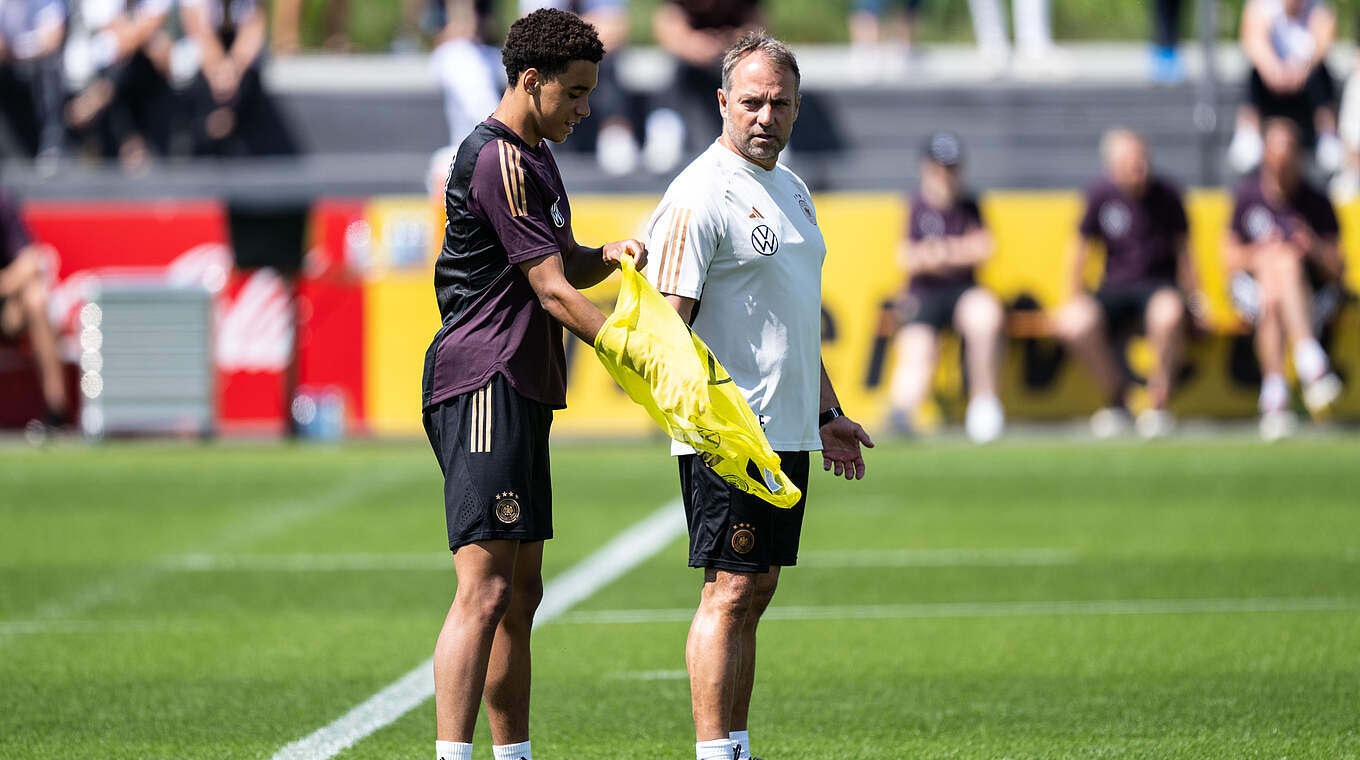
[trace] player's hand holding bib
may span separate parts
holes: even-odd
[[[802,493],[780,469],[779,456],[774,452],[744,397],[711,351],[646,279],[637,271],[631,259],[623,259],[621,270],[623,280],[616,306],[597,336],[594,346],[601,363],[621,387],[673,439],[693,447],[714,471],[735,487],[755,495],[777,507],[789,508],[798,502]]]

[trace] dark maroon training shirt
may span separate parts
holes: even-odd
[[[984,226],[976,199],[970,196],[961,197],[948,209],[938,209],[928,203],[918,191],[910,200],[910,216],[908,224],[908,238],[913,243],[939,238],[962,236]],[[948,272],[911,276],[908,290],[914,294],[923,294],[938,288],[971,285],[975,283],[975,267],[962,267]]]
[[[556,409],[565,407],[565,357],[562,326],[543,309],[518,263],[574,249],[570,208],[557,165],[545,141],[532,148],[502,123],[490,118],[475,128],[459,147],[446,188],[447,223],[443,248],[435,263],[435,289],[443,323],[426,354],[423,384],[423,408],[428,408],[454,396],[483,387],[495,374],[502,374],[520,395]]]
[[[1109,178],[1101,178],[1088,186],[1086,208],[1080,223],[1080,232],[1084,237],[1101,241],[1105,245],[1107,257],[1101,287],[1122,287],[1145,284],[1176,284],[1178,243],[1188,234],[1188,221],[1180,191],[1168,182],[1155,176],[1150,179],[1142,198],[1129,198]]]
[[[1264,194],[1259,174],[1253,174],[1240,181],[1235,190],[1231,226],[1232,233],[1245,245],[1263,241],[1274,233],[1284,240],[1290,238],[1301,225],[1305,225],[1319,238],[1335,242],[1340,234],[1338,220],[1331,202],[1323,192],[1301,179],[1283,203],[1273,204]],[[1304,264],[1310,281],[1315,288],[1327,282],[1328,278],[1310,257],[1305,257]]]

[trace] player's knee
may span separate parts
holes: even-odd
[[[477,583],[460,584],[455,596],[455,602],[460,608],[463,615],[477,622],[484,627],[494,627],[505,615],[512,603],[513,591],[509,580],[498,576],[493,576],[481,579]]]
[[[535,578],[531,580],[516,580],[510,605],[510,609],[517,615],[527,621],[531,622],[535,613],[542,601],[544,593],[544,588],[541,578]]]
[[[1093,304],[1083,299],[1070,302],[1060,309],[1054,321],[1054,329],[1059,338],[1066,341],[1073,341],[1078,340],[1093,332],[1098,323],[1099,316],[1098,311]]]
[[[755,597],[756,583],[752,573],[719,573],[715,580],[706,584],[702,602],[708,609],[717,614],[739,620],[743,619],[750,609]]]
[[[777,576],[762,575],[757,583],[752,600],[752,614],[747,622],[753,624],[758,617],[763,614],[771,603],[777,589],[778,581]]]
[[[1178,330],[1183,326],[1185,311],[1184,304],[1179,294],[1171,291],[1163,291],[1156,294],[1149,303],[1146,318],[1149,332],[1163,334]]]
[[[989,339],[999,332],[1003,319],[1003,310],[995,297],[985,291],[975,290],[970,292],[961,312],[961,327],[967,336],[976,339]]]

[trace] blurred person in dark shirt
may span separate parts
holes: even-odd
[[[196,45],[201,61],[199,73],[191,87],[193,151],[195,155],[229,156],[288,155],[298,152],[292,136],[276,106],[263,88],[261,71],[266,43],[266,19],[258,0],[180,0],[181,18],[186,35]]]
[[[1180,363],[1190,315],[1202,314],[1198,283],[1188,244],[1188,220],[1180,190],[1165,179],[1152,174],[1145,142],[1136,132],[1115,128],[1104,135],[1101,146],[1105,174],[1088,187],[1069,277],[1070,297],[1056,314],[1055,331],[1095,377],[1108,405],[1092,416],[1092,429],[1102,437],[1126,430],[1130,421],[1125,402],[1127,379],[1116,360],[1110,343],[1117,334],[1137,330],[1145,331],[1155,356],[1155,364],[1147,379],[1149,406],[1138,417],[1137,430],[1147,438],[1168,434],[1175,423],[1167,408]],[[1103,245],[1106,254],[1103,277],[1095,293],[1085,291],[1083,277],[1092,247]]]
[[[27,333],[32,350],[49,423],[58,426],[68,422],[68,401],[56,333],[48,314],[48,292],[44,267],[55,255],[47,245],[33,242],[20,216],[19,201],[10,193],[0,188],[0,336],[10,340]]]
[[[1232,216],[1224,247],[1230,278],[1231,303],[1243,320],[1255,327],[1256,349],[1263,377],[1259,401],[1262,436],[1271,440],[1291,433],[1296,423],[1289,409],[1290,393],[1284,377],[1285,347],[1290,346],[1305,405],[1315,415],[1324,413],[1341,393],[1342,386],[1316,336],[1336,316],[1341,304],[1344,263],[1339,247],[1339,224],[1334,210],[1326,195],[1307,181],[1299,166],[1300,141],[1297,126],[1289,119],[1275,118],[1265,122],[1263,159],[1259,173],[1246,177],[1236,188]]]
[[[65,0],[3,0],[0,4],[0,106],[21,148],[29,156],[48,162],[59,158],[63,152],[65,132],[61,111],[66,95],[62,69],[62,53],[68,17],[68,7]]]
[[[93,33],[89,43],[90,62],[95,70],[94,78],[75,95],[66,106],[66,122],[74,131],[95,131],[104,158],[118,158],[126,169],[133,170],[143,167],[151,154],[165,156],[169,154],[176,113],[176,98],[171,82],[171,57],[174,40],[164,26],[177,0],[84,0],[81,7],[84,25]]]
[[[938,359],[939,331],[952,326],[963,339],[969,396],[965,420],[966,433],[979,444],[997,439],[1004,429],[1004,413],[997,395],[1004,314],[998,298],[976,282],[976,269],[994,253],[993,239],[982,219],[976,199],[964,189],[962,180],[963,152],[957,135],[940,131],[927,140],[920,165],[921,175],[919,191],[911,197],[907,238],[902,245],[903,263],[910,273],[903,305],[904,326],[897,337],[897,358],[891,388],[893,428],[909,430],[911,417],[928,392]]]
[[[658,44],[675,59],[674,81],[663,97],[663,106],[648,116],[643,160],[647,168],[655,173],[666,173],[675,167],[687,151],[696,152],[707,147],[723,127],[715,106],[717,90],[721,88],[721,62],[724,54],[742,34],[758,26],[761,20],[760,0],[666,0],[656,10],[653,20],[653,31]]]

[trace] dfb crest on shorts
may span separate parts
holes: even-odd
[[[494,507],[494,511],[498,520],[506,524],[512,524],[520,520],[521,510],[518,494],[512,491],[497,494]]]
[[[565,220],[558,207],[559,199],[555,200],[550,209],[552,221],[556,227],[560,228],[564,226]]]
[[[754,548],[756,540],[753,526],[746,523],[739,523],[733,526],[733,533],[731,539],[731,545],[734,551],[739,554],[747,554]]]
[[[761,255],[770,256],[774,255],[777,251],[779,247],[779,241],[775,232],[768,225],[760,224],[751,232],[751,243],[754,249]]]

